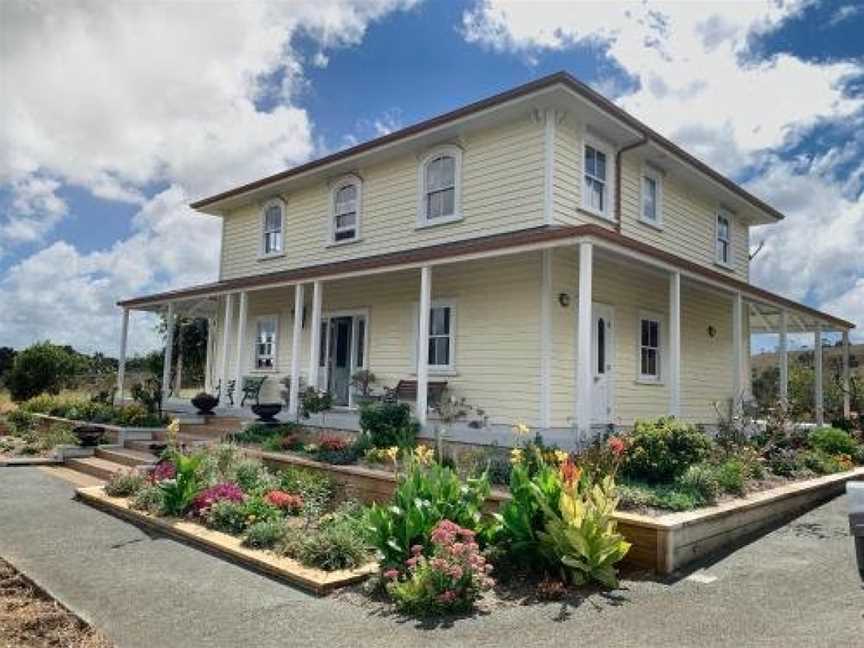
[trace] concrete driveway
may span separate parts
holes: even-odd
[[[124,647],[165,647],[301,646],[305,648],[355,646],[622,646],[864,646],[864,592],[858,578],[851,541],[847,534],[845,498],[839,498],[736,551],[666,583],[625,579],[616,597],[592,596],[576,608],[553,603],[500,608],[491,613],[431,626],[382,613],[379,607],[358,605],[341,598],[318,599],[168,539],[149,536],[133,526],[72,500],[74,486],[41,469],[0,468],[0,555]]]

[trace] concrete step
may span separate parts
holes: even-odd
[[[101,447],[96,449],[96,457],[102,458],[112,462],[132,467],[136,466],[153,464],[157,461],[157,457],[148,451],[150,449],[140,450],[125,448],[105,448]]]
[[[118,463],[94,456],[95,457],[71,459],[67,460],[65,465],[70,469],[96,477],[107,481],[117,473],[130,470],[130,466]]]

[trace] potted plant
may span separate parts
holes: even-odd
[[[206,392],[201,392],[191,399],[191,403],[197,410],[197,414],[202,416],[213,415],[213,410],[218,404],[218,398]]]
[[[82,447],[93,447],[97,446],[102,438],[104,431],[102,427],[91,425],[82,425],[73,428],[73,433],[78,439],[79,445]]]
[[[251,406],[251,410],[258,418],[261,422],[268,423],[276,423],[277,421],[274,417],[282,410],[282,404],[277,402],[271,403],[259,403]]]

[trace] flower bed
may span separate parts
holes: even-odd
[[[114,405],[107,403],[78,398],[65,398],[56,396],[42,395],[31,399],[21,404],[19,410],[33,414],[39,414],[67,420],[98,425],[114,426],[118,428],[161,428],[168,422],[167,417],[148,412],[142,405],[136,404]]]
[[[55,422],[46,426],[40,426],[34,416],[22,411],[14,410],[5,415],[6,430],[7,434],[0,436],[0,460],[16,462],[26,459],[46,459],[54,455],[54,450],[58,445],[77,444],[77,438],[72,434],[70,425],[62,422]]]

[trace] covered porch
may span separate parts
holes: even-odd
[[[303,386],[312,385],[338,396],[333,411],[311,417],[308,424],[350,430],[358,429],[357,393],[350,383],[357,370],[376,374],[379,390],[403,380],[417,382],[411,405],[427,436],[440,419],[430,402],[430,383],[446,382],[451,393],[484,410],[484,415],[448,427],[452,440],[507,445],[512,442],[511,426],[523,420],[544,433],[544,437],[563,446],[580,443],[608,425],[627,427],[637,418],[668,414],[701,423],[716,423],[717,403],[728,412],[740,408],[750,395],[750,336],[791,321],[801,330],[840,333],[846,342],[844,377],[848,384],[848,331],[853,325],[597,226],[547,228],[273,274],[228,280],[205,286],[122,302],[124,325],[133,309],[162,312],[170,323],[181,313],[197,312],[211,319],[206,390],[212,393],[221,385],[219,413],[252,417],[249,407],[241,408],[237,388],[231,404],[224,387],[254,375],[266,378],[262,400],[286,400],[282,418],[296,418]],[[167,340],[163,385],[168,409],[192,411],[189,403],[170,397],[171,338]],[[821,403],[821,372],[817,372],[816,403]],[[117,385],[122,389],[125,351],[122,355]],[[419,354],[417,340],[428,341]],[[126,349],[126,326],[120,344]]]

